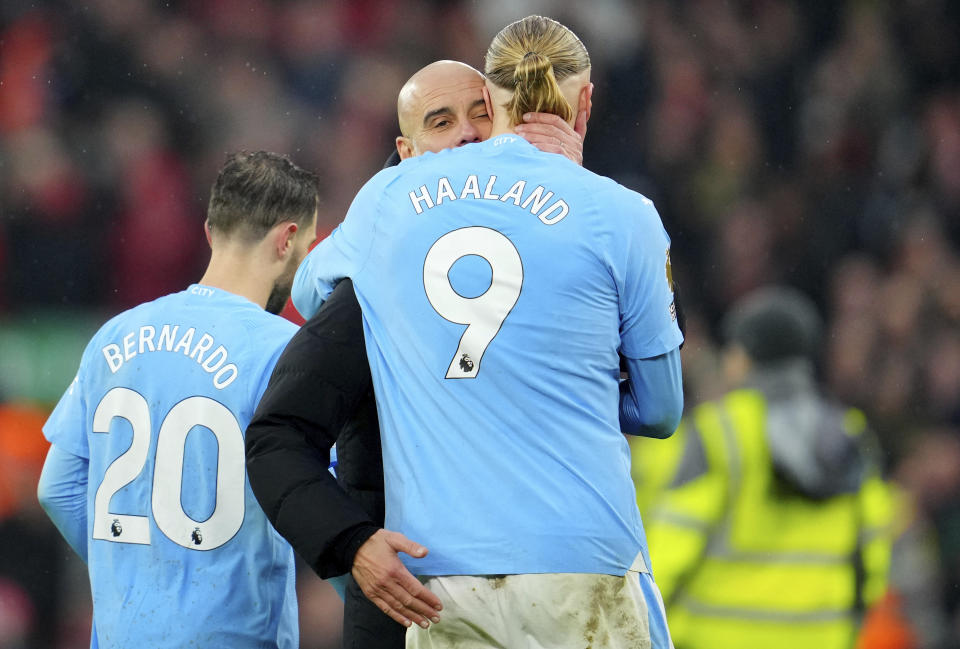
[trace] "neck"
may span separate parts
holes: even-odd
[[[515,133],[514,129],[514,125],[510,124],[508,120],[503,120],[495,119],[491,129],[490,138],[504,134],[511,133],[509,134]]]
[[[268,279],[270,274],[253,261],[248,250],[243,254],[234,246],[226,246],[226,249],[218,247],[213,250],[210,263],[199,283],[226,291],[246,298],[264,308],[266,305],[274,283]]]

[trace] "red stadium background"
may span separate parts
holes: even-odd
[[[0,647],[88,647],[89,595],[84,569],[39,510],[34,490],[45,447],[38,427],[72,377],[86,340],[103,320],[126,307],[182,288],[199,277],[208,257],[202,227],[209,188],[227,151],[262,148],[288,154],[322,178],[319,233],[329,232],[342,218],[355,192],[384,163],[396,134],[396,93],[408,75],[435,58],[459,59],[480,68],[488,40],[507,22],[534,12],[560,19],[580,35],[594,59],[594,111],[585,146],[585,165],[653,198],[673,241],[673,273],[681,287],[690,330],[683,354],[688,406],[719,394],[717,324],[728,304],[755,287],[774,282],[793,285],[813,296],[827,318],[828,334],[820,372],[837,396],[863,409],[880,437],[887,470],[916,503],[901,527],[927,534],[931,568],[905,577],[935,596],[929,610],[943,611],[940,638],[915,632],[912,647],[955,647],[960,633],[960,82],[960,3],[949,0],[803,2],[799,0],[724,0],[465,1],[361,0],[350,2],[227,0],[152,2],[146,0],[3,1],[0,11],[0,405]],[[305,569],[300,578],[303,648],[339,647],[340,603],[330,589]]]

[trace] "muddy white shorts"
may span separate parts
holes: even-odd
[[[629,571],[623,577],[594,574],[528,574],[497,576],[445,576],[420,578],[444,603],[440,623],[423,630],[415,625],[408,628],[405,649],[672,649],[661,596],[649,573]]]

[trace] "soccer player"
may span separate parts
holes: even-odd
[[[399,623],[426,622],[437,599],[409,574],[396,557],[396,551],[415,552],[419,544],[382,529],[384,517],[383,476],[378,422],[364,346],[360,309],[350,282],[345,280],[317,314],[299,331],[283,354],[248,431],[248,471],[254,491],[272,522],[322,577],[349,572],[345,590],[343,639],[344,649],[388,649],[404,646],[404,629],[377,607],[385,607]],[[391,164],[424,153],[457,147],[488,138],[491,124],[483,99],[484,76],[471,67],[455,61],[439,61],[422,68],[405,83],[398,96],[398,120],[402,129]],[[587,100],[574,128],[554,114],[526,114],[523,129],[526,137],[542,150],[563,154],[579,164],[589,104]],[[395,591],[400,599],[393,599],[390,586],[377,583],[383,579],[400,582],[427,599],[425,608],[396,612],[389,602],[412,601],[409,590]],[[325,471],[327,452],[337,440],[339,489]]]
[[[38,488],[39,501],[68,542],[88,565],[94,609],[93,647],[298,647],[299,637],[293,550],[266,519],[246,480],[243,433],[278,356],[297,327],[276,315],[286,302],[296,268],[314,240],[318,200],[318,178],[277,154],[258,152],[229,155],[212,188],[205,229],[213,254],[200,282],[111,318],[95,335],[84,352],[77,375],[43,428],[51,445]]]
[[[539,152],[512,130],[531,109],[552,112],[570,122],[589,89],[590,61],[583,44],[565,26],[535,15],[505,27],[486,53],[485,102],[493,123],[489,141],[419,157],[377,175],[361,189],[343,223],[306,258],[295,279],[294,304],[325,298],[340,277],[351,277],[362,308],[367,350],[381,414],[387,527],[430,546],[427,555],[401,559],[444,603],[442,623],[407,629],[407,648],[461,646],[556,647],[670,646],[661,600],[649,572],[650,561],[629,475],[629,451],[620,430],[658,437],[671,435],[682,412],[679,345],[670,281],[669,240],[652,202],[559,156]],[[619,384],[618,351],[626,358],[630,379]]]

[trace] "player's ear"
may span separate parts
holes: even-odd
[[[295,236],[300,227],[295,222],[284,222],[276,226],[277,232],[274,241],[278,257],[282,259],[286,257],[294,248],[294,244]]]
[[[594,88],[594,84],[592,82],[587,84],[580,90],[578,101],[578,112],[582,112],[585,113],[584,123],[589,120],[592,108],[592,96]]]
[[[212,241],[211,236],[210,225],[207,219],[204,223],[204,230],[207,242],[212,248]]]
[[[409,138],[402,136],[398,136],[395,141],[398,154],[402,161],[415,156],[414,150],[412,142]]]
[[[486,82],[482,88],[482,94],[485,105],[486,112],[491,122],[494,120],[494,108],[489,89]]]

